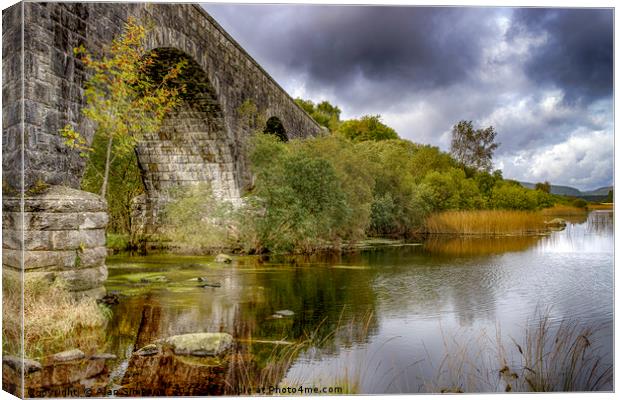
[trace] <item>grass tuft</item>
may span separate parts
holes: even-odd
[[[73,348],[78,348],[88,354],[97,351],[105,341],[103,329],[107,321],[106,310],[93,299],[87,298],[76,300],[63,282],[57,280],[52,283],[44,279],[26,275],[23,287],[24,311],[24,357],[35,359],[51,354]],[[20,321],[22,288],[19,275],[6,271],[3,275],[3,295],[2,299],[3,313],[3,353],[19,355],[21,330]]]

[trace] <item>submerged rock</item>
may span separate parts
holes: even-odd
[[[221,284],[216,282],[217,283],[207,283],[200,285],[200,286],[204,288],[206,287],[210,287],[217,288],[221,287]]]
[[[54,354],[50,357],[53,362],[66,362],[78,360],[84,359],[85,355],[80,349],[76,349],[69,350]]]
[[[170,346],[176,355],[207,356],[216,356],[224,352],[230,348],[233,342],[232,336],[227,333],[192,333],[190,334],[177,335],[158,341],[161,343]]]
[[[276,314],[282,316],[286,317],[291,316],[293,316],[295,313],[293,311],[289,310],[285,309],[287,310],[282,310],[276,311]]]
[[[215,259],[215,262],[222,263],[230,263],[232,262],[232,258],[229,256],[225,254],[221,253],[222,254],[218,254]]]
[[[3,364],[20,373],[23,365],[25,373],[30,373],[38,371],[42,369],[42,366],[39,362],[32,360],[9,355],[3,355],[2,360]]]
[[[154,276],[152,277],[145,277],[140,279],[140,282],[143,283],[165,283],[169,281],[167,277],[163,276]]]
[[[143,347],[134,353],[140,356],[151,356],[155,355],[159,353],[159,347],[155,344],[150,344]]]

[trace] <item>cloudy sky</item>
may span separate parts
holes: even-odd
[[[534,182],[548,180],[554,184],[569,185],[584,190],[610,185],[613,179],[613,14],[610,9],[397,7],[300,5],[249,5],[210,4],[202,6],[293,96],[317,101],[326,100],[342,108],[344,119],[377,113],[404,138],[449,149],[451,127],[460,120],[472,120],[475,126],[495,126],[500,144],[495,156],[495,167],[502,169],[505,177]]]

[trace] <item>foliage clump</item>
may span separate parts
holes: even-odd
[[[345,121],[338,127],[337,132],[346,138],[355,141],[384,140],[397,139],[398,135],[394,129],[384,124],[379,115],[368,115],[358,119],[353,119]]]

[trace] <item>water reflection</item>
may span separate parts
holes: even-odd
[[[538,244],[537,248],[539,252],[546,253],[606,253],[613,252],[613,211],[594,211],[589,214],[586,222],[581,224],[568,224],[564,230],[555,233]]]
[[[452,256],[499,254],[509,252],[522,251],[536,244],[541,238],[541,236],[521,236],[499,237],[448,237],[435,235],[428,238],[424,243],[424,249],[430,253]]]

